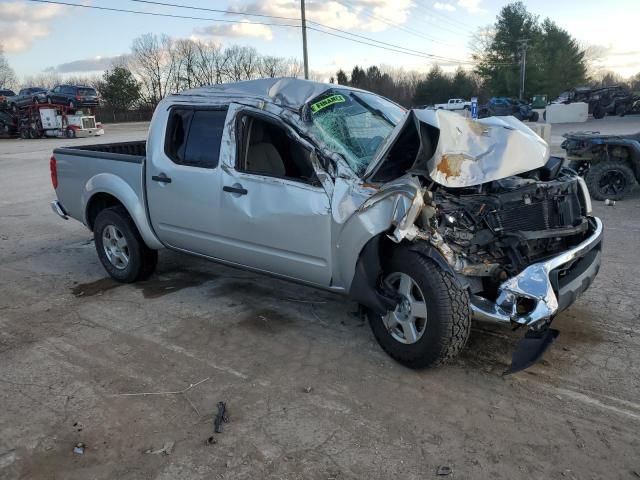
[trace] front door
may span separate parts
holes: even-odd
[[[237,154],[229,158],[230,168],[221,169],[222,193],[219,213],[220,225],[224,235],[225,254],[236,263],[322,286],[329,286],[331,281],[331,215],[329,195],[317,180],[309,157],[310,151],[301,145],[290,130],[276,118],[247,108],[238,112],[235,131],[239,137]]]

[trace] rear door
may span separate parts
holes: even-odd
[[[212,237],[218,230],[218,212],[221,190],[219,160],[221,143],[227,111],[226,107],[214,108],[198,108],[175,106],[169,112],[163,147],[154,150],[146,169],[146,182],[148,209],[153,228],[162,242],[169,246],[187,251],[208,255],[215,253],[212,249]]]

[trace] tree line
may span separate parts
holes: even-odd
[[[445,102],[450,98],[469,98],[476,95],[482,103],[492,96],[517,96],[520,84],[520,62],[525,44],[527,50],[525,99],[535,94],[546,94],[551,99],[563,91],[581,85],[622,83],[622,79],[612,74],[596,76],[589,74],[589,54],[571,35],[548,18],[543,20],[528,11],[523,3],[519,1],[505,5],[496,17],[496,22],[474,35],[470,45],[473,52],[472,68],[459,68],[449,73],[436,63],[427,73],[385,66],[356,66],[349,72],[338,70],[330,82],[369,90],[387,97],[407,107]],[[116,60],[114,66],[100,75],[64,78],[65,83],[89,84],[98,90],[108,108],[119,111],[138,109],[152,110],[162,98],[171,93],[199,86],[268,77],[301,77],[303,69],[299,59],[262,55],[255,48],[235,45],[223,46],[218,43],[195,39],[176,39],[166,35],[144,34],[134,40],[130,52]],[[41,86],[49,88],[64,81],[53,69],[22,80],[25,86]],[[0,44],[0,86],[15,86],[17,79],[2,52]],[[640,90],[640,73],[627,81],[632,90]],[[326,80],[326,76],[313,74],[311,79]]]

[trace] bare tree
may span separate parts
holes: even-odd
[[[171,87],[175,87],[175,64],[173,56],[173,40],[165,34],[160,37],[153,34],[145,34],[134,40],[132,48],[132,65],[143,86],[143,95],[150,104],[155,105],[170,92]]]
[[[15,73],[9,64],[5,56],[2,44],[0,44],[0,87],[10,87],[15,88],[17,85],[17,81]]]

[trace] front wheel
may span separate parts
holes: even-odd
[[[144,242],[137,229],[135,224],[124,207],[119,206],[105,209],[100,212],[96,218],[94,226],[94,235],[95,245],[100,261],[109,275],[119,282],[130,283],[148,278],[154,272],[157,262],[157,251],[149,248]]]
[[[468,291],[459,286],[452,275],[418,253],[407,249],[403,248],[396,251],[387,265],[384,281],[397,292],[401,300],[397,307],[383,316],[369,312],[369,322],[375,336],[382,348],[393,358],[405,366],[412,368],[425,368],[439,365],[457,356],[468,340],[471,324],[471,314]]]
[[[635,183],[635,178],[633,170],[625,163],[613,161],[603,161],[591,166],[585,176],[585,181],[592,197],[597,200],[620,200],[631,190]]]

